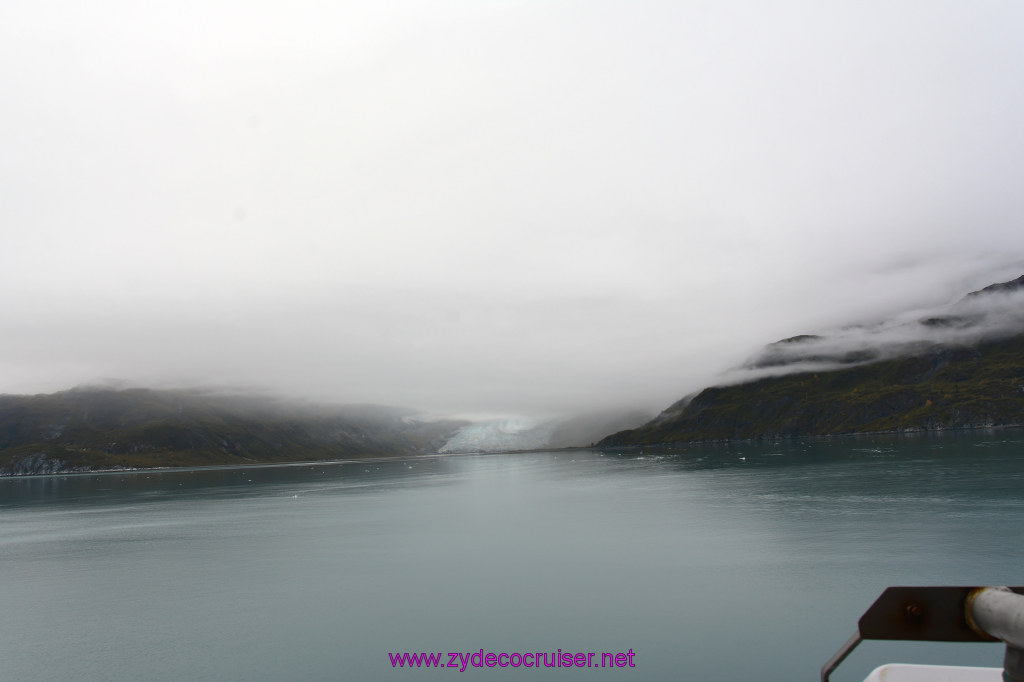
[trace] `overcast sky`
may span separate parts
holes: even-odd
[[[397,1],[137,0],[4,0],[0,13],[0,393],[45,392],[110,377],[147,385],[243,386],[323,400],[409,405],[446,413],[539,413],[628,405],[661,409],[779,338],[956,300],[971,289],[1024,274],[1024,3],[1013,1],[688,2],[532,0]]]

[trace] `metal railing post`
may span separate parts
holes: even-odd
[[[969,626],[978,633],[994,637],[1006,644],[1003,675],[1004,682],[1024,682],[1024,596],[1013,592],[1007,587],[984,587],[972,591],[968,596],[965,603],[965,617]]]

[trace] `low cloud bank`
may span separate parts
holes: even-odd
[[[933,308],[910,311],[883,322],[845,327],[820,334],[806,334],[795,336],[770,344],[740,367],[727,372],[718,384],[736,384],[768,376],[811,371],[825,371],[915,354],[937,346],[962,346],[1024,333],[1024,276],[1012,281],[993,285],[967,295],[953,303]]]

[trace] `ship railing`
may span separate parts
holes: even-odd
[[[956,642],[1003,642],[1005,646],[1002,677],[1005,682],[1024,682],[1024,587],[941,587],[891,587],[886,589],[858,621],[857,631],[821,668],[821,682],[828,682],[831,674],[862,640],[890,640]]]

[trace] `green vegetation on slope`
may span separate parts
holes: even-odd
[[[639,428],[613,434],[598,443],[604,446],[710,440],[785,437],[905,430],[930,430],[1024,423],[1024,335],[967,347],[936,347],[921,354],[826,372],[790,374],[738,385],[708,388],[689,401],[680,401],[655,420]]]

